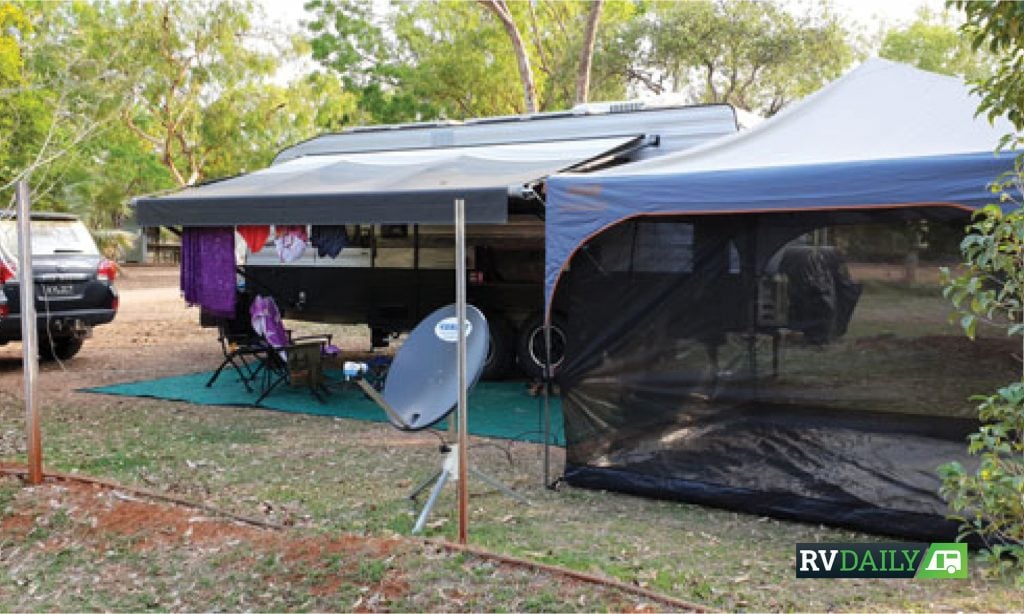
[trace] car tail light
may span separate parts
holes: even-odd
[[[116,312],[119,308],[119,298],[118,296],[114,296],[111,301],[111,309]]]
[[[468,273],[468,279],[469,283],[475,285],[479,285],[484,283],[484,275],[483,271],[475,270]]]
[[[16,276],[16,272],[12,266],[5,262],[0,261],[0,284],[6,283],[8,281],[12,279]]]
[[[4,318],[10,315],[10,309],[6,302],[0,305],[0,318]]]
[[[115,280],[117,272],[117,266],[115,262],[107,259],[104,259],[100,261],[97,271],[97,280],[112,282]]]

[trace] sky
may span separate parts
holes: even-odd
[[[939,13],[943,10],[944,0],[834,0],[833,4],[839,13],[866,26],[886,25],[891,26],[913,21],[920,7],[925,6],[934,12]]]

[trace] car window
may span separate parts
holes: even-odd
[[[81,222],[76,220],[33,220],[31,224],[32,246],[33,255],[75,254],[98,255],[98,250],[89,232]],[[17,223],[13,220],[0,220],[0,246],[7,257],[16,257],[18,249]]]

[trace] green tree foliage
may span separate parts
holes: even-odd
[[[141,2],[97,2],[1,4],[4,23],[2,44],[3,95],[0,99],[0,167],[4,183],[31,171],[34,208],[74,211],[95,228],[118,226],[127,216],[131,196],[264,167],[279,149],[324,130],[335,129],[356,113],[354,98],[334,75],[304,76],[284,86],[270,80],[280,62],[293,50],[282,37],[268,38],[250,20],[251,5],[235,1]],[[9,26],[17,20],[20,38]]]
[[[31,31],[31,25],[26,17],[16,6],[9,2],[2,2],[0,6],[0,85],[6,88],[20,84],[23,80],[22,70],[23,62],[19,45],[21,35],[28,35]]]
[[[116,226],[126,217],[128,196],[173,185],[167,173],[120,123],[120,114],[131,91],[122,67],[130,60],[118,40],[110,5],[95,2],[5,4],[0,11],[7,15],[17,12],[22,18],[18,28],[20,36],[14,47],[21,59],[14,66],[20,70],[16,79],[4,78],[4,92],[0,99],[0,124],[4,124],[0,147],[0,176],[10,184],[20,177],[31,177],[33,208],[78,212],[92,228]],[[13,36],[5,26],[3,30],[11,43]],[[5,56],[13,48],[4,44]]]
[[[396,21],[396,31],[417,61],[417,68],[410,77],[410,84],[429,99],[440,98],[447,116],[462,117],[509,114],[526,112],[515,52],[501,21],[487,8],[478,4],[420,2],[403,6]],[[575,103],[580,56],[584,45],[590,4],[582,1],[567,2],[540,1],[508,3],[507,8],[524,41],[530,60],[537,97],[537,111],[548,111],[569,108]],[[620,99],[625,97],[625,77],[630,57],[620,39],[638,10],[634,2],[605,2],[595,38],[589,93],[590,99]]]
[[[853,52],[847,41],[849,35],[826,5],[818,5],[798,16],[771,2],[711,0],[653,3],[645,21],[633,79],[640,85],[657,93],[684,92],[695,102],[728,102],[740,108],[770,116],[788,102],[811,93],[838,76],[853,61]]]
[[[879,52],[881,57],[909,64],[928,71],[977,79],[988,76],[991,72],[992,56],[983,49],[976,49],[960,35],[949,13],[936,14],[922,8],[915,21],[906,27],[891,29],[885,34]]]
[[[123,55],[101,16],[101,6],[79,2],[63,3],[0,4],[0,19],[7,22],[1,36],[4,71],[0,111],[0,195],[5,198],[14,182],[31,174],[37,196],[44,201],[59,186],[62,169],[55,165],[112,122],[124,98],[120,80],[108,67]]]
[[[541,110],[556,110],[570,107],[577,101],[576,88],[591,6],[589,2],[549,2],[538,3],[528,15],[529,35],[537,61],[541,84],[539,90]],[[617,100],[627,98],[627,76],[630,70],[636,43],[634,24],[640,13],[640,4],[621,1],[604,2],[595,37],[589,91],[589,100]]]
[[[433,101],[440,116],[454,118],[524,113],[524,100],[515,60],[503,26],[475,3],[415,2],[402,5],[394,19],[395,34],[405,47],[413,63],[405,76],[404,85],[419,98]]]
[[[279,67],[274,49],[261,49],[250,17],[257,9],[252,3],[229,0],[156,0],[129,3],[120,8],[120,36],[134,61],[123,69],[133,77],[132,106],[123,115],[126,125],[155,152],[178,185],[190,185],[210,175],[210,160],[218,158],[221,172],[249,161],[240,148],[249,148],[267,114],[281,109],[274,98],[280,93],[264,85]],[[239,131],[227,139],[220,138],[233,129]]]
[[[958,463],[951,463],[939,468],[943,479],[942,492],[962,521],[963,533],[972,533],[981,537],[987,546],[986,556],[995,574],[1016,573],[1017,582],[1024,588],[1024,461],[1020,461],[1024,455],[1024,381],[1013,383],[1001,389],[995,395],[978,397],[978,415],[983,424],[978,431],[970,436],[969,452],[979,457],[978,469],[971,473]]]
[[[401,44],[390,40],[385,34],[385,25],[374,14],[372,0],[310,0],[304,7],[315,16],[306,26],[310,37],[312,57],[333,76],[340,79],[344,89],[355,102],[355,109],[346,109],[343,123],[371,124],[413,121],[425,117],[434,117],[438,112],[431,100],[418,96],[407,83],[414,61],[404,52]],[[314,77],[323,80],[329,77]]]
[[[1005,116],[1013,123],[1017,135],[1008,135],[1004,143],[1019,146],[1024,140],[1021,135],[1024,131],[1024,2],[971,2],[957,0],[950,3],[964,12],[966,20],[960,31],[971,42],[974,49],[985,50],[994,57],[995,65],[991,76],[974,80],[975,90],[983,98],[978,111],[990,118]]]
[[[989,545],[988,554],[996,571],[1015,570],[1017,582],[1024,587],[1024,376],[991,396],[980,397],[979,416],[983,426],[970,439],[969,451],[980,458],[978,467],[973,472],[954,462],[941,468],[944,495],[963,521],[962,531],[978,535]],[[954,278],[946,271],[946,293],[958,310],[961,324],[967,335],[973,337],[979,324],[1006,326],[1008,334],[1024,338],[1024,217],[1022,156],[1018,156],[1015,171],[1002,177],[992,192],[999,194],[999,205],[991,205],[980,211],[960,247],[964,258],[963,272]],[[974,80],[975,91],[982,97],[978,112],[992,118],[1004,115],[1012,122],[1016,132],[1005,137],[1002,144],[1021,145],[1024,117],[1024,4],[1009,2],[957,2],[951,3],[965,12],[967,19],[960,31],[976,49],[985,49],[994,56],[995,70],[991,76]]]
[[[988,545],[988,555],[996,571],[1004,571],[1016,566],[1019,582],[1024,586],[1024,377],[990,396],[976,397],[982,427],[970,437],[969,452],[980,457],[977,469],[970,471],[957,462],[939,468],[943,483],[942,492],[961,521],[963,534],[977,534]],[[1001,206],[991,205],[982,210],[963,241],[964,271],[955,278],[945,269],[945,293],[959,312],[960,323],[967,335],[973,339],[979,324],[1006,327],[1009,335],[1024,336],[1024,207],[1005,213]],[[1003,186],[1019,193],[1021,186],[1018,168],[1017,179]]]
[[[40,139],[45,130],[40,103],[29,89],[21,49],[21,41],[32,34],[31,22],[18,7],[8,2],[0,2],[0,182],[6,183],[11,176],[19,177],[27,162],[29,150],[18,143]],[[0,188],[0,197],[5,196],[5,191]]]
[[[94,229],[119,228],[130,218],[129,202],[132,196],[171,188],[175,186],[168,171],[138,138],[123,124],[116,121],[93,137],[86,140],[55,165],[55,170],[60,170],[58,187],[47,199],[49,208],[69,211],[81,217],[89,227]]]
[[[461,118],[524,113],[526,109],[514,52],[503,24],[485,7],[477,3],[424,0],[397,4],[388,15],[374,15],[369,0],[313,0],[306,5],[315,15],[308,27],[315,60],[333,73],[341,75],[346,85],[357,92],[364,122],[389,123],[441,117]],[[527,47],[537,91],[538,111],[566,109],[575,103],[580,54],[583,49],[590,4],[581,0],[568,1],[508,2],[508,8]],[[633,57],[633,41],[626,40],[640,5],[623,0],[605,2],[596,36],[589,90],[591,99],[623,99],[626,94],[626,75]]]
[[[536,113],[538,109],[536,82],[529,52],[520,30],[506,0],[478,0],[479,4],[488,10],[501,24],[506,33],[511,44],[519,75],[524,101],[524,112],[529,113]]]

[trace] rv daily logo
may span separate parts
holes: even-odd
[[[967,579],[967,544],[953,543],[808,543],[797,543],[796,548],[796,578],[923,578]]]

